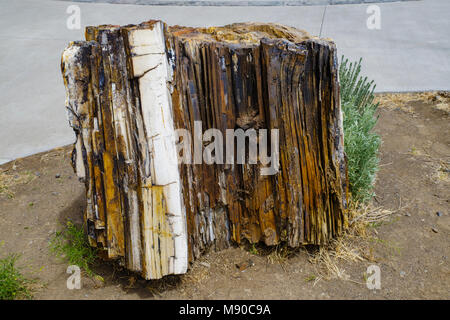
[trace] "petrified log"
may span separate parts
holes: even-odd
[[[280,25],[249,23],[207,28],[169,27],[157,20],[140,24],[120,27],[108,25],[86,28],[86,41],[70,43],[62,55],[62,71],[66,88],[66,102],[70,124],[77,135],[72,160],[77,175],[85,182],[87,203],[85,220],[91,245],[98,247],[104,258],[120,260],[129,270],[139,272],[147,279],[156,279],[168,274],[186,273],[189,263],[211,247],[218,250],[246,240],[252,243],[261,241],[270,246],[285,241],[292,247],[308,244],[324,244],[345,229],[348,179],[343,146],[342,114],[340,106],[336,48],[333,42],[310,37],[306,32]],[[224,148],[223,141],[230,143],[233,147]]]

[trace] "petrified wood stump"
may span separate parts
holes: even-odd
[[[292,247],[307,244],[324,244],[345,229],[348,179],[343,146],[342,114],[340,106],[336,47],[332,42],[310,37],[306,32],[275,24],[235,24],[223,27],[200,28],[170,27],[159,21],[149,21],[142,24],[122,27],[107,25],[86,28],[86,41],[70,43],[62,55],[62,71],[66,88],[66,103],[70,123],[77,136],[72,159],[77,175],[85,182],[87,203],[85,219],[91,245],[98,247],[105,258],[119,260],[130,270],[139,272],[147,279],[157,279],[165,275],[185,273],[189,264],[210,246],[217,250],[245,240],[273,245],[285,241]],[[243,145],[245,149],[224,150],[220,142],[229,139],[224,133],[231,129],[243,129],[248,138]],[[249,139],[259,132],[260,143],[264,132],[267,128],[268,148],[253,149]],[[211,127],[223,132],[223,137],[202,135]],[[178,134],[177,129],[184,129],[191,136]]]

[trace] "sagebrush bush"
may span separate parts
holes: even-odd
[[[369,81],[367,77],[360,76],[361,70],[361,59],[357,62],[350,62],[342,56],[339,70],[341,102],[344,117],[343,121],[344,131],[344,146],[348,159],[348,167],[350,190],[353,200],[360,203],[366,202],[372,198],[375,178],[379,163],[378,152],[381,141],[380,136],[372,131],[378,120],[376,113],[379,104],[374,102],[374,90],[376,86],[373,80]]]

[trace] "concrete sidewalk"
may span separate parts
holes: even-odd
[[[366,26],[368,4],[354,5],[266,7],[186,7],[121,5],[41,0],[3,0],[0,4],[0,99],[0,164],[21,157],[74,142],[74,135],[67,122],[64,106],[65,93],[60,72],[60,55],[70,40],[82,40],[85,25],[138,23],[150,19],[161,19],[171,25],[205,26],[220,25],[242,21],[277,22],[304,29],[313,34],[334,39],[340,53],[352,59],[363,57],[364,73],[377,82],[377,91],[450,90],[450,23],[448,18],[450,13],[450,1],[444,0],[413,1],[377,4],[381,9],[381,30],[369,30]],[[81,30],[70,30],[66,28],[67,7],[74,4],[81,8]]]
[[[421,1],[419,0],[243,0],[245,1],[239,0],[72,0],[77,2],[96,3],[128,4],[149,5],[190,6],[293,6],[316,5],[329,5],[344,4],[375,3],[388,2],[411,1]],[[67,0],[56,0],[59,1],[69,1]]]

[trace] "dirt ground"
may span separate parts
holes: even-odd
[[[120,270],[112,264],[103,264],[93,269],[105,279],[104,283],[83,276],[81,290],[70,290],[66,288],[67,265],[49,252],[48,244],[50,237],[69,219],[80,224],[84,205],[84,185],[77,180],[70,165],[70,146],[35,155],[0,166],[1,181],[9,188],[0,188],[0,256],[10,253],[21,253],[19,264],[27,277],[35,280],[34,299],[450,299],[449,245],[450,183],[450,125],[448,107],[438,99],[411,94],[377,96],[382,103],[376,130],[382,138],[380,169],[377,178],[374,206],[393,212],[386,221],[370,228],[371,238],[366,239],[359,249],[359,254],[365,260],[356,262],[343,259],[336,260],[336,276],[324,277],[320,265],[310,262],[311,250],[299,249],[288,259],[277,259],[276,255],[261,254],[259,246],[254,250],[236,247],[219,252],[211,252],[193,264],[187,275],[170,277],[157,281],[146,281]],[[381,272],[381,290],[368,290],[364,280],[367,267],[372,264],[379,265]],[[241,272],[236,266],[251,259],[252,264]]]

